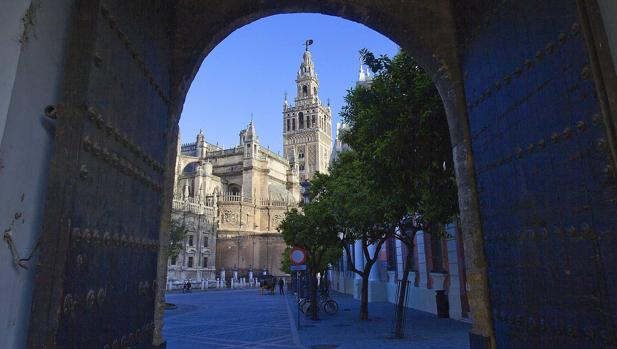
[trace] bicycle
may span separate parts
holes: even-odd
[[[323,299],[322,302],[321,306],[324,311],[326,314],[331,315],[336,314],[338,311],[338,303],[332,299]]]
[[[330,297],[329,292],[329,290],[325,289],[321,291],[321,301],[320,305],[326,314],[331,315],[337,313],[339,308],[338,303]]]

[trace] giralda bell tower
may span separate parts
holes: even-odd
[[[300,180],[311,179],[315,172],[327,173],[332,149],[332,123],[331,110],[329,106],[321,102],[318,96],[319,82],[308,46],[314,41],[307,40],[302,62],[296,78],[297,90],[295,100],[295,105],[289,105],[285,95],[283,114],[284,153],[286,158],[299,169]]]

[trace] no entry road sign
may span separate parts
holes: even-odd
[[[295,247],[290,251],[290,255],[289,255],[291,263],[294,265],[301,265],[305,264],[306,260],[306,254],[305,250],[299,247]]]

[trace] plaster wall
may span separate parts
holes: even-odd
[[[8,111],[12,94],[12,90],[15,79],[22,44],[21,39],[24,32],[24,26],[22,21],[31,1],[29,0],[17,0],[13,1],[6,1],[0,4],[0,47],[3,47],[0,51],[0,84],[0,144],[3,136],[8,115]]]
[[[57,0],[52,2],[37,0],[31,1],[14,0],[3,1],[0,7],[0,42],[3,48],[0,53],[0,130],[0,229],[3,233],[9,230],[19,255],[22,259],[31,254],[35,246],[41,227],[48,168],[53,136],[44,126],[45,118],[43,111],[46,106],[57,104],[60,94],[62,74],[72,0]],[[24,348],[26,343],[35,267],[35,259],[27,262],[28,269],[18,268],[13,262],[13,257],[6,242],[0,243],[0,274],[6,282],[0,284],[0,348]],[[16,41],[22,29],[22,17],[29,6],[27,39]]]
[[[598,0],[598,4],[601,10],[602,15],[609,42],[615,68],[617,72],[617,1],[613,0]]]

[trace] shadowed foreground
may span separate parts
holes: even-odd
[[[295,333],[296,310],[293,296],[284,297],[280,296],[260,295],[258,290],[214,291],[186,294],[170,294],[166,296],[168,302],[176,304],[179,308],[166,311],[164,333],[169,349],[198,348],[401,348],[426,349],[467,349],[470,325],[456,321],[436,318],[434,315],[412,310],[407,311],[407,338],[400,340],[389,339],[394,305],[389,303],[370,303],[370,321],[359,322],[358,318],[359,302],[346,295],[335,294],[335,298],[341,307],[338,315],[331,316],[323,315],[320,321],[313,322],[302,315],[300,332]],[[303,345],[296,345],[300,341]]]

